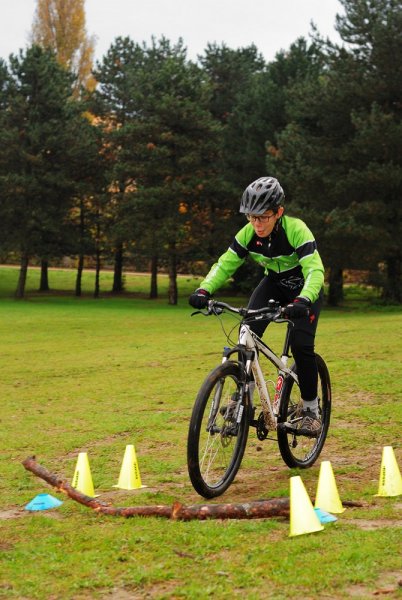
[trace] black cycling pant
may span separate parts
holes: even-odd
[[[316,330],[323,300],[323,291],[321,290],[319,297],[312,305],[310,309],[310,316],[294,319],[294,326],[291,331],[290,338],[291,351],[296,364],[302,399],[308,401],[314,400],[317,396],[318,372],[314,347]],[[268,275],[263,278],[250,297],[248,308],[257,309],[267,306],[268,300],[273,299],[280,302],[283,307],[293,301],[301,290],[297,290],[286,288],[286,284],[273,276]],[[249,327],[261,338],[269,322],[261,320],[253,323]]]

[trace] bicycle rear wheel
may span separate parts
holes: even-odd
[[[188,472],[194,489],[202,496],[206,498],[212,498],[221,494],[229,487],[236,475],[241,463],[248,437],[250,410],[248,398],[243,397],[242,404],[238,402],[240,395],[244,388],[244,378],[240,365],[231,361],[226,361],[213,370],[208,376],[200,389],[195,402],[191,418],[188,436],[187,451]]]
[[[329,372],[323,358],[316,354],[318,373],[318,386],[319,408],[322,426],[319,436],[315,438],[295,434],[291,429],[286,427],[286,423],[292,423],[300,417],[303,406],[299,386],[292,377],[286,377],[282,393],[277,436],[280,452],[285,463],[290,467],[306,468],[312,466],[319,456],[325,442],[330,422],[331,404],[331,389]],[[296,371],[295,364],[291,370]]]

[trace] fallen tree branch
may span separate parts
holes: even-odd
[[[283,498],[255,501],[246,503],[210,504],[184,506],[179,502],[175,502],[172,507],[164,505],[124,507],[116,507],[81,493],[70,485],[67,481],[61,479],[56,475],[51,473],[37,462],[34,456],[25,459],[22,463],[25,468],[48,483],[55,488],[77,502],[93,509],[100,514],[126,517],[139,516],[154,516],[186,521],[194,519],[202,520],[211,519],[249,519],[256,518],[289,517],[289,498]]]
[[[365,502],[356,501],[352,501],[342,500],[342,505],[345,507],[365,507],[369,506],[369,503]]]
[[[163,505],[124,507],[116,507],[92,497],[87,496],[71,486],[68,482],[51,473],[44,467],[38,464],[34,456],[26,458],[22,463],[25,468],[44,480],[59,491],[64,493],[69,497],[77,502],[93,509],[100,514],[125,517],[140,516],[154,516],[186,521],[196,519],[200,520],[213,519],[245,519],[283,517],[288,518],[290,509],[289,498],[281,498],[266,500],[253,501],[245,503],[207,504],[186,506],[177,501],[171,506]],[[344,507],[364,507],[366,503],[351,501],[343,501]]]

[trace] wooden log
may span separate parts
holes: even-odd
[[[184,506],[178,502],[173,503],[171,519],[188,521],[194,519],[202,520],[211,519],[249,519],[258,518],[289,517],[289,498],[278,498],[276,499],[254,501],[243,503],[209,504]]]
[[[115,507],[109,504],[83,494],[74,488],[66,481],[51,473],[44,467],[37,462],[34,456],[24,459],[22,464],[26,469],[45,481],[58,490],[77,502],[93,509],[100,514],[125,517],[140,516],[154,516],[186,521],[196,519],[200,520],[213,519],[251,519],[256,518],[289,517],[289,498],[281,498],[255,501],[244,503],[206,504],[185,506],[176,501],[172,507],[164,505],[124,507]]]
[[[242,503],[208,504],[186,506],[177,501],[172,506],[162,505],[147,506],[117,507],[86,495],[73,488],[68,482],[51,473],[44,467],[38,464],[34,456],[26,458],[22,463],[25,468],[44,480],[59,491],[64,493],[77,502],[91,508],[100,514],[125,517],[142,516],[147,517],[152,516],[187,521],[195,519],[201,520],[212,519],[243,519],[283,517],[288,519],[290,509],[289,498],[279,498],[267,500],[261,500]],[[363,507],[366,503],[350,501],[344,501],[342,505],[352,507]]]

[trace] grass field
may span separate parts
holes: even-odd
[[[0,268],[1,411],[0,422],[0,546],[1,562],[0,597],[25,599],[106,599],[111,600],[179,598],[278,598],[374,598],[377,593],[389,598],[401,598],[401,498],[377,498],[382,447],[392,445],[400,466],[402,462],[400,438],[401,400],[402,308],[370,308],[354,287],[343,308],[322,312],[316,349],[326,358],[331,372],[334,395],[331,429],[320,460],[331,460],[341,499],[362,502],[363,507],[348,509],[320,533],[289,538],[289,521],[278,519],[174,522],[162,519],[103,517],[58,493],[23,468],[20,461],[33,454],[46,468],[71,482],[79,451],[88,453],[96,494],[116,506],[171,504],[177,499],[184,504],[201,504],[188,479],[186,463],[186,435],[194,397],[207,372],[218,363],[225,340],[216,318],[191,317],[186,295],[198,283],[187,276],[179,279],[180,305],[168,307],[166,299],[167,279],[160,276],[160,300],[147,301],[148,276],[126,275],[127,296],[91,298],[93,274],[85,273],[83,298],[73,298],[74,272],[52,270],[49,282],[56,292],[37,294],[38,271],[30,270],[25,301],[11,299],[17,278],[16,269]],[[308,471],[289,470],[281,460],[275,441],[259,442],[252,429],[242,466],[234,483],[218,502],[242,502],[289,495],[289,476],[300,474],[311,497],[315,495],[320,461]],[[142,481],[147,487],[131,492],[115,489],[126,444],[135,444]],[[64,504],[55,510],[32,513],[23,509],[34,496],[45,491],[60,498]],[[283,333],[281,326],[270,326],[270,345],[278,349]],[[110,289],[111,274],[103,273],[100,289]]]

